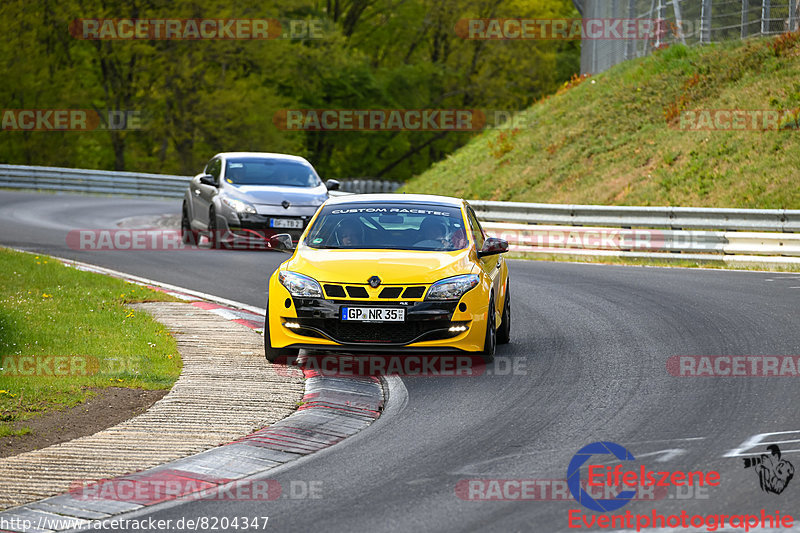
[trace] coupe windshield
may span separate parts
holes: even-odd
[[[373,204],[354,203],[326,206],[318,216],[304,243],[313,248],[387,249],[406,250],[428,250],[449,251],[462,249],[468,246],[463,217],[460,208],[438,205],[400,203]]]
[[[226,160],[225,179],[228,183],[238,185],[270,185],[300,187],[314,187],[322,183],[313,168],[302,163],[284,160],[250,157],[252,158],[234,158]]]

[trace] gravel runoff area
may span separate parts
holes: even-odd
[[[136,303],[136,309],[148,312],[174,333],[183,362],[182,373],[170,392],[143,414],[89,436],[10,457],[0,459],[0,510],[20,505],[67,491],[73,483],[108,478],[146,469],[236,440],[286,417],[296,410],[304,394],[304,379],[286,371],[281,375],[263,357],[263,338],[253,329],[187,303]]]

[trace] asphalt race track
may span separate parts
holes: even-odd
[[[545,487],[549,480],[564,479],[570,459],[582,446],[601,439],[625,445],[649,470],[719,471],[722,485],[679,495],[672,487],[662,501],[632,501],[620,511],[701,514],[776,511],[800,516],[800,479],[793,480],[782,494],[762,493],[755,471],[743,467],[742,458],[724,456],[759,433],[793,432],[761,439],[780,442],[784,457],[800,467],[800,422],[797,377],[674,377],[667,372],[667,358],[678,355],[800,355],[800,275],[512,261],[510,266],[513,301],[512,344],[498,348],[498,362],[480,377],[402,378],[408,395],[389,398],[395,409],[361,433],[333,447],[267,473],[286,487],[316,482],[318,499],[289,494],[275,501],[197,501],[155,508],[140,516],[177,520],[181,518],[269,516],[269,531],[567,531],[569,510],[593,514],[570,498],[553,501],[466,501],[455,490],[461,480],[537,480]],[[119,219],[134,215],[179,214],[180,202],[0,191],[0,244],[74,259],[264,307],[267,277],[286,256],[276,252],[215,251],[81,251],[68,248],[65,236],[70,229],[114,229]],[[766,443],[741,451],[764,454]]]

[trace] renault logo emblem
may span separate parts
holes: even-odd
[[[377,276],[371,276],[368,281],[369,285],[373,288],[377,288],[381,283],[381,279]]]
[[[291,205],[291,203],[287,200],[283,200],[281,203],[284,209],[288,209]]]

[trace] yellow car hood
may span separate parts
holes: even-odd
[[[450,252],[391,250],[340,250],[334,249],[318,250],[304,246],[285,265],[285,269],[304,274],[322,282],[366,284],[371,276],[376,275],[381,279],[382,285],[393,284],[428,284],[447,277],[469,273],[474,269],[469,249]]]

